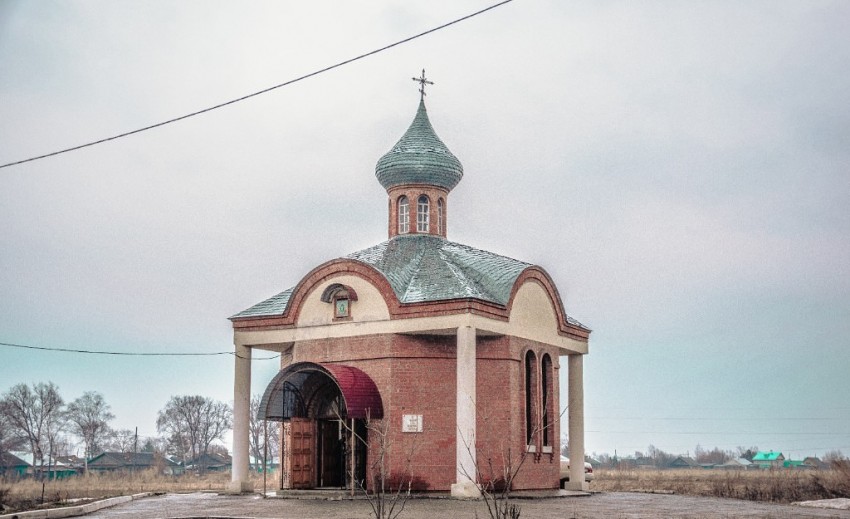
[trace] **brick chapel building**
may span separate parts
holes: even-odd
[[[514,483],[514,489],[553,489],[559,486],[560,410],[567,404],[560,401],[559,371],[568,366],[568,411],[570,451],[575,459],[584,459],[583,356],[587,353],[590,330],[568,316],[553,281],[543,268],[448,240],[449,194],[463,176],[462,165],[437,136],[428,118],[423,95],[412,124],[398,142],[376,163],[376,177],[388,194],[388,241],[319,265],[289,289],[231,317],[236,355],[235,376],[232,491],[248,491],[248,429],[252,351],[257,350],[281,352],[281,370],[268,384],[260,406],[260,418],[284,422],[283,488],[351,487],[353,475],[368,486],[379,445],[375,430],[386,432],[385,455],[390,477],[410,475],[419,487],[460,496],[475,496],[476,464],[496,463],[496,472],[506,453],[516,460],[524,453],[526,457]],[[585,489],[583,463],[572,463],[570,488]],[[369,442],[351,441],[351,429]]]

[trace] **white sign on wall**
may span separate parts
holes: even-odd
[[[410,415],[406,414],[403,415],[402,432],[407,433],[421,433],[423,430],[423,415]]]

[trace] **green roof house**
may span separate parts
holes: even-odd
[[[138,453],[103,452],[88,461],[88,470],[94,473],[112,473],[119,472],[130,473],[153,469],[165,475],[177,475],[183,472],[182,466],[159,454],[146,452]]]
[[[0,455],[0,477],[7,479],[14,479],[24,477],[31,465],[27,462],[9,452],[2,452]]]
[[[684,469],[688,469],[699,468],[699,465],[693,458],[685,456],[679,456],[669,464],[669,468]]]
[[[753,458],[752,463],[760,468],[772,468],[774,467],[779,468],[783,467],[785,459],[784,455],[780,452],[776,452],[772,451],[758,451]]]
[[[799,469],[804,470],[808,469],[812,469],[817,468],[809,464],[804,460],[785,460],[783,463],[783,468],[792,469]]]

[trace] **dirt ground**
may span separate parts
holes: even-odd
[[[821,518],[825,517],[850,518],[850,511],[813,509],[790,505],[778,505],[726,499],[665,495],[611,492],[582,497],[516,500],[522,508],[521,517],[529,519],[542,518],[613,518],[617,519],[669,517],[686,518]],[[291,499],[264,499],[258,495],[230,496],[207,493],[171,494],[145,498],[88,515],[90,519],[218,518],[288,518],[311,519],[369,518],[369,504],[364,501],[297,500]],[[399,519],[420,519],[437,517],[442,519],[488,517],[483,502],[442,499],[411,499]]]

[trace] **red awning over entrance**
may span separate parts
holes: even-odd
[[[319,364],[329,372],[339,386],[346,403],[348,418],[357,418],[364,419],[368,417],[379,419],[383,417],[382,401],[376,385],[368,375],[359,369],[351,366],[330,364]]]
[[[341,417],[363,419],[368,418],[381,419],[383,415],[383,408],[380,394],[374,381],[363,371],[355,367],[336,364],[322,364],[307,362],[300,362],[285,367],[274,377],[266,389],[258,411],[259,419],[281,420],[296,417],[307,417],[315,404],[314,397],[320,393],[316,388],[320,388],[330,382],[338,387],[345,403],[345,416]]]

